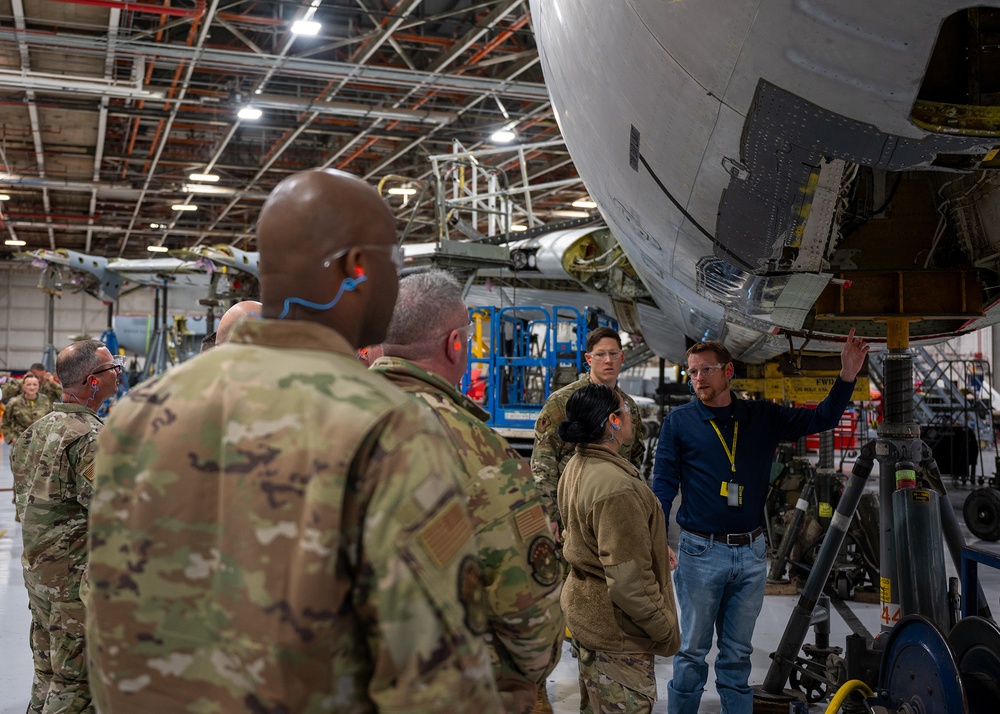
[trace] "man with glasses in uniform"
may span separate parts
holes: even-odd
[[[673,664],[673,678],[668,687],[668,711],[672,714],[697,714],[708,673],[706,658],[716,631],[719,651],[715,661],[716,685],[725,714],[751,714],[753,693],[748,684],[753,630],[763,602],[766,580],[766,549],[763,534],[764,505],[777,443],[832,429],[838,424],[851,396],[869,347],[850,330],[841,354],[842,370],[826,398],[814,409],[784,407],[762,400],[743,400],[733,395],[729,385],[734,375],[733,357],[721,342],[699,342],[687,350],[687,370],[696,400],[672,410],[663,424],[656,454],[653,489],[662,505],[668,524],[674,498],[681,489],[682,499],[676,520],[681,529],[674,587],[680,607],[682,642]]]
[[[622,444],[618,454],[641,470],[645,448],[645,434],[639,410],[634,400],[618,387],[618,377],[624,365],[624,354],[620,335],[613,329],[603,326],[588,333],[586,341],[586,359],[590,371],[580,379],[558,390],[550,395],[536,421],[534,443],[531,460],[533,478],[545,497],[549,512],[555,517],[561,534],[562,522],[557,509],[556,497],[559,478],[566,464],[575,451],[575,445],[565,443],[557,435],[557,426],[566,419],[565,405],[571,395],[588,384],[603,384],[616,391],[630,411],[634,432],[633,438]]]
[[[530,476],[529,465],[506,440],[484,423],[489,415],[457,388],[467,368],[470,333],[472,329],[460,284],[452,275],[438,269],[404,277],[381,357],[370,367],[426,406],[443,427],[465,469],[465,486],[479,546],[479,559],[483,567],[487,597],[487,617],[479,624],[487,642],[504,710],[513,714],[528,714],[545,688],[545,679],[557,662],[562,640],[563,619],[560,606],[561,570],[549,518]]]
[[[22,522],[23,552],[22,562],[31,615],[30,644],[33,656],[34,674],[28,712],[92,712],[84,641],[85,610],[79,593],[87,565],[88,513],[94,493],[93,484],[97,437],[104,424],[96,412],[104,401],[116,393],[122,366],[99,340],[88,340],[74,343],[59,353],[56,370],[62,385],[62,402],[24,431],[12,449],[11,464],[15,479],[17,510]]]

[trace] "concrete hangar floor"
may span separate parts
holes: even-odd
[[[20,562],[22,545],[20,524],[14,521],[14,508],[9,497],[12,481],[9,466],[9,448],[4,444],[0,470],[0,531],[5,531],[0,538],[0,648],[4,652],[0,669],[0,714],[23,714],[28,704],[32,673],[32,662],[28,645],[29,615]],[[791,595],[768,595],[755,630],[750,685],[762,683],[770,663],[769,656],[776,648],[798,597]],[[561,660],[546,682],[549,696],[556,714],[572,714],[579,711],[577,664],[571,654],[569,643],[564,643]],[[980,566],[979,573],[988,602],[996,615],[1000,610],[1000,571]],[[656,667],[659,700],[652,711],[658,713],[667,712],[667,684],[673,675],[671,659],[657,658]],[[870,632],[877,633],[879,626],[879,605],[851,602],[851,609]],[[708,686],[702,700],[701,712],[720,713],[720,700],[714,686],[714,674],[710,673]],[[831,622],[831,644],[843,646],[844,639],[852,630],[835,610]],[[951,501],[959,514],[970,487],[954,487],[949,484]],[[967,543],[1000,554],[1000,543],[992,544],[979,541],[967,531],[960,516]],[[826,703],[812,705],[810,712],[825,712]],[[716,651],[713,647],[708,660],[714,661]],[[949,576],[955,574],[948,559]],[[673,531],[670,541],[676,543],[676,535]],[[814,640],[811,632],[806,642]]]

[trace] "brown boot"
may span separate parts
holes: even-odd
[[[553,714],[553,710],[548,698],[547,691],[544,683],[537,687],[537,693],[536,702],[532,710],[532,714]]]

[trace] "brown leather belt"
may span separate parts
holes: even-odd
[[[743,546],[751,543],[763,532],[762,527],[758,527],[750,533],[726,534],[713,534],[705,533],[689,529],[684,529],[688,532],[694,535],[708,539],[713,539],[718,542],[731,546]]]

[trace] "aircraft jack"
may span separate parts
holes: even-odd
[[[938,466],[912,418],[912,358],[908,349],[908,319],[891,318],[888,327],[889,354],[885,361],[885,418],[874,441],[863,444],[820,551],[783,634],[763,684],[754,688],[754,712],[786,712],[809,691],[843,689],[834,699],[844,712],[943,712],[967,714],[994,712],[1000,689],[1000,630],[993,621],[981,590],[963,594],[965,598],[978,597],[977,604],[965,608],[978,614],[960,620],[957,605],[949,601],[940,528],[957,569],[961,573],[963,538],[956,515],[947,499]],[[875,462],[879,463],[881,633],[872,639],[857,621],[858,634],[848,638],[846,658],[828,657],[826,669],[816,667],[817,659],[798,656],[836,558],[840,550]],[[866,698],[848,698],[846,692],[858,688]],[[784,688],[791,679],[799,691]]]

